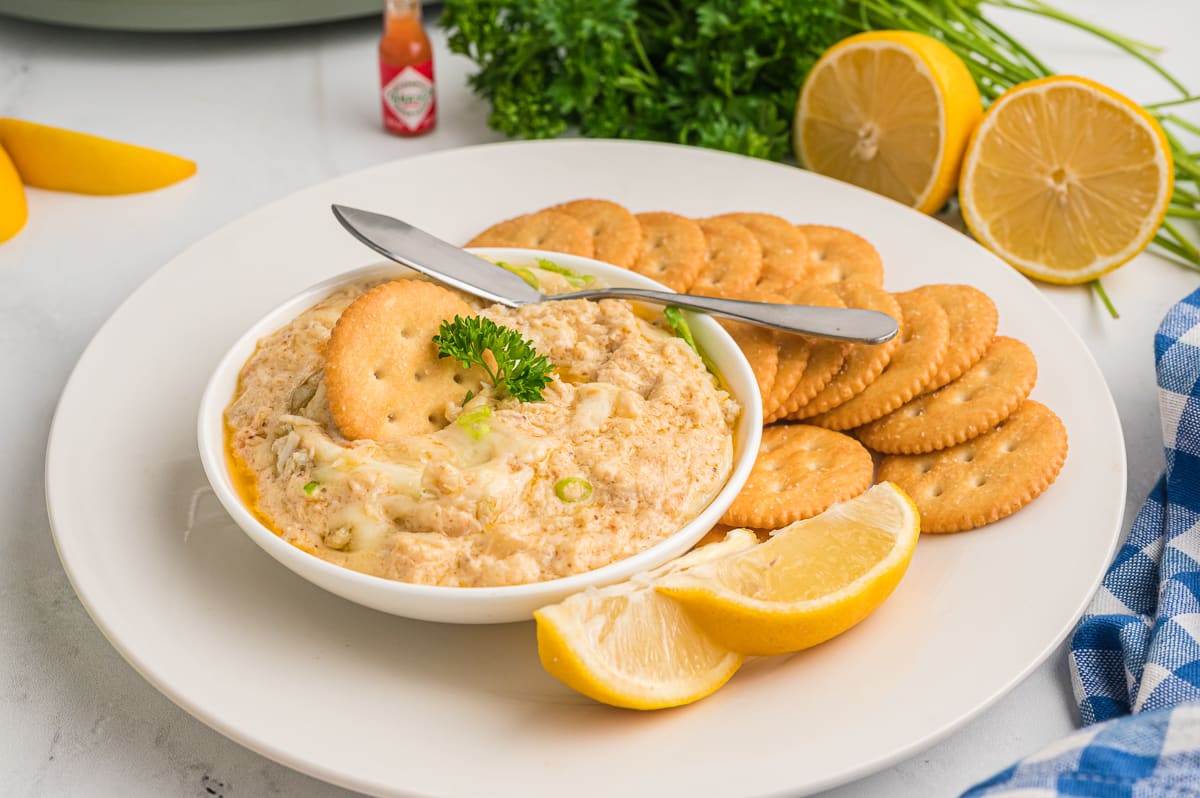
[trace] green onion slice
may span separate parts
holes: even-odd
[[[306,495],[311,496],[321,484],[317,481],[311,481],[303,486],[303,490]]]
[[[582,274],[544,258],[537,258],[537,268],[562,275],[573,287],[582,287],[593,283],[595,279],[593,275]]]
[[[718,373],[715,365],[701,349],[696,342],[681,309],[675,306],[666,306],[663,310],[664,318],[676,336],[684,340],[693,351],[699,356],[707,370],[715,377]]]
[[[562,479],[555,483],[554,488],[555,495],[562,501],[571,503],[585,501],[592,495],[593,487],[588,481],[577,477],[570,477]]]
[[[472,409],[464,412],[457,418],[456,423],[470,435],[474,440],[480,440],[492,430],[488,420],[492,415],[492,408],[484,403]]]
[[[535,289],[540,290],[540,285],[535,275],[528,268],[516,266],[503,262],[496,261],[496,265],[517,275]]]

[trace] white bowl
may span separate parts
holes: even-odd
[[[688,317],[695,339],[720,370],[726,385],[743,409],[735,433],[733,470],[723,489],[700,514],[668,538],[648,550],[592,571],[547,581],[513,586],[469,588],[411,584],[369,575],[329,563],[290,544],[259,522],[241,501],[227,466],[224,439],[224,412],[234,394],[239,371],[261,340],[340,287],[368,277],[407,273],[403,267],[391,264],[368,266],[338,275],[302,291],[261,318],[227,351],[210,378],[199,406],[198,441],[203,468],[219,501],[251,539],[275,559],[310,582],[351,601],[392,614],[429,621],[456,623],[497,623],[529,620],[535,609],[556,602],[587,587],[611,584],[669,561],[690,549],[721,517],[747,479],[761,441],[762,403],[751,368],[732,338],[714,320],[697,314]],[[586,258],[527,250],[478,249],[473,252],[517,265],[534,265],[537,257],[547,257],[568,268],[597,277],[608,285],[669,290],[656,282],[632,272]]]

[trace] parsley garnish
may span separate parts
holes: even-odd
[[[440,357],[453,357],[466,369],[476,365],[485,369],[495,389],[504,388],[510,396],[524,402],[543,400],[543,390],[550,381],[553,365],[516,331],[499,325],[489,319],[477,316],[467,317],[456,316],[452,321],[443,321],[432,340],[437,347]],[[484,357],[489,350],[492,354],[496,365],[494,370]]]

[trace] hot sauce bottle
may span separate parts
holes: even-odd
[[[420,135],[433,129],[436,123],[436,111],[432,47],[422,24],[420,0],[386,0],[385,27],[379,46],[379,59],[383,120],[385,128],[394,134],[406,136]]]

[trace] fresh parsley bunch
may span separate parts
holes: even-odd
[[[440,358],[453,357],[465,368],[480,366],[486,371],[494,387],[523,402],[542,401],[544,389],[551,379],[553,365],[516,331],[479,316],[462,317],[456,315],[453,320],[443,321],[432,341],[437,346]],[[485,357],[486,352],[491,352],[495,365],[494,369]]]
[[[468,55],[480,68],[470,79],[475,92],[491,103],[490,126],[509,135],[530,138],[554,137],[573,127],[586,136],[665,140],[779,160],[789,154],[791,119],[801,81],[818,56],[843,34],[839,22],[842,0],[524,0],[447,0],[442,18],[453,51]]]

